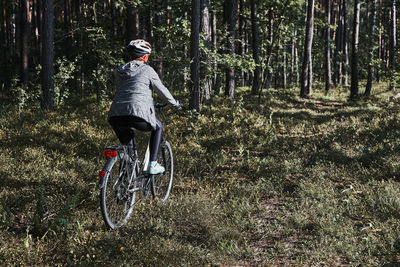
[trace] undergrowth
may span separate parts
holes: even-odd
[[[311,99],[300,99],[295,91],[269,90],[258,105],[258,97],[249,95],[248,89],[238,93],[236,100],[214,97],[212,105],[205,105],[200,115],[189,111],[179,113],[171,110],[168,114],[167,134],[175,154],[175,173],[173,190],[168,201],[161,204],[151,200],[137,206],[127,225],[118,231],[109,231],[105,227],[100,214],[97,185],[99,171],[104,163],[102,151],[105,146],[116,143],[116,138],[106,120],[107,107],[97,103],[95,99],[83,100],[78,104],[64,106],[53,112],[43,112],[36,106],[18,112],[9,109],[1,111],[0,124],[0,235],[0,264],[22,265],[187,266],[205,266],[245,264],[340,265],[381,265],[400,261],[400,185],[400,126],[398,101],[391,98],[391,93],[380,92],[371,98],[348,103],[344,93],[338,90],[328,95],[316,93]],[[269,210],[271,199],[281,203],[267,220],[258,217]],[[143,148],[148,135],[137,135]]]

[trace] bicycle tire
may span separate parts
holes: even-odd
[[[117,156],[109,159],[105,166],[104,170],[106,174],[104,184],[105,185],[101,188],[100,197],[101,210],[104,221],[111,229],[117,229],[125,224],[131,215],[135,202],[136,194],[136,190],[130,190],[130,188],[136,188],[137,178],[136,180],[137,170],[137,166],[133,166],[127,162],[131,159],[123,152],[119,152]],[[133,178],[131,180],[127,177]]]
[[[157,161],[163,165],[166,171],[162,174],[152,175],[151,180],[151,189],[153,197],[159,201],[164,202],[168,199],[170,192],[172,188],[173,178],[173,166],[174,168],[173,160],[173,156],[172,149],[167,140],[160,145],[160,147]]]

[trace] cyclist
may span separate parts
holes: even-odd
[[[125,127],[132,127],[141,131],[151,131],[150,144],[150,160],[148,174],[157,174],[165,172],[165,168],[156,162],[162,134],[162,123],[156,118],[152,94],[153,89],[164,100],[181,110],[181,104],[174,98],[166,87],[162,83],[159,77],[153,68],[146,64],[152,49],[150,43],[141,39],[131,41],[126,49],[126,52],[129,58],[129,62],[116,68],[115,73],[116,94],[108,114],[108,120],[121,143],[128,146],[130,151],[133,151],[133,144],[132,133]]]

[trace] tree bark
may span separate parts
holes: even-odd
[[[390,71],[391,72],[390,77],[390,84],[389,89],[393,91],[395,90],[395,75],[396,69],[395,67],[396,63],[395,59],[396,45],[396,0],[392,0],[391,20],[390,49],[390,55],[389,59]]]
[[[246,28],[245,30],[246,24],[246,20],[243,15],[245,13],[246,7],[246,1],[244,0],[240,0],[239,3],[239,14],[241,14],[239,17],[239,37],[241,40],[241,42],[239,42],[238,53],[242,58],[245,54],[246,34]],[[240,73],[240,86],[245,86],[245,74],[243,70],[241,70]]]
[[[376,13],[376,4],[377,0],[373,0],[372,4],[371,21],[370,37],[369,39],[370,41],[369,45],[370,43],[369,49],[370,49],[369,53],[370,57],[369,56],[368,71],[368,75],[366,87],[365,92],[365,96],[370,96],[371,92],[373,76],[373,68],[374,54],[375,36],[374,38],[375,33]]]
[[[5,44],[6,40],[6,28],[5,30],[6,21],[5,23],[6,9],[5,4],[2,0],[0,3],[0,32],[1,36],[0,43],[1,41],[0,45],[4,46],[5,48],[6,42]],[[4,53],[4,48],[3,51]]]
[[[153,13],[152,2],[149,3],[150,7],[147,15],[143,15],[144,18],[142,23],[146,25],[143,25],[144,28],[145,26],[147,30],[142,32],[147,32],[146,38],[143,37],[143,38],[148,40],[153,41],[154,34],[153,33]]]
[[[343,0],[343,46],[344,61],[343,68],[343,84],[346,86],[348,86],[348,70],[349,66],[348,45],[348,32],[347,13],[347,0]]]
[[[269,27],[268,34],[269,44],[267,50],[267,56],[266,69],[265,71],[267,75],[266,74],[265,80],[266,88],[268,89],[271,87],[273,72],[271,69],[272,53],[273,49],[274,37],[275,33],[274,32],[274,10],[275,9],[271,8],[268,13],[269,13]]]
[[[155,27],[158,28],[162,26],[162,18],[160,14],[158,14],[162,9],[162,0],[156,0],[156,10],[158,11],[155,16]],[[156,70],[161,79],[163,75],[163,60],[161,56],[160,55],[157,59]],[[154,45],[159,54],[161,52],[162,46],[159,40],[155,40],[155,41]]]
[[[43,29],[42,52],[43,52],[42,59],[41,81],[42,85],[43,95],[41,108],[46,110],[50,110],[54,109],[54,86],[53,81],[54,67],[53,68],[54,59],[54,0],[43,0]]]
[[[135,8],[132,4],[128,6],[127,11],[127,40],[126,40],[128,44],[131,40],[133,40],[137,39],[138,35],[138,11],[136,7]]]
[[[22,84],[26,87],[28,86],[29,64],[28,60],[29,58],[29,37],[30,33],[29,12],[29,0],[21,0],[20,5],[20,27],[21,49],[21,80]]]
[[[252,92],[253,94],[257,94],[259,93],[261,81],[260,78],[261,69],[259,53],[259,33],[257,13],[257,4],[255,0],[251,0],[251,10],[252,32],[252,38],[253,58],[254,60],[256,65],[253,76]]]
[[[17,52],[16,31],[16,17],[15,13],[14,8],[15,3],[12,2],[15,0],[8,0],[7,3],[8,1],[9,12],[7,12],[7,17],[6,21],[7,23],[6,27],[7,31],[8,34],[7,34],[9,54],[10,54],[12,58],[14,58]]]
[[[295,27],[291,44],[291,65],[289,79],[289,84],[293,84],[294,82],[294,77],[297,76],[298,76],[296,65],[297,59],[297,48],[295,40],[296,40],[297,36],[297,27]]]
[[[335,34],[335,48],[333,57],[334,63],[334,76],[333,81],[335,85],[341,83],[342,67],[342,59],[340,55],[343,51],[342,47],[343,41],[342,42],[343,30],[343,0],[339,0],[338,5],[337,26]]]
[[[233,57],[235,53],[235,39],[236,29],[235,31],[236,25],[236,14],[237,4],[236,0],[225,0],[225,13],[228,29],[227,27],[228,32],[227,43],[227,51],[230,56]],[[235,90],[236,86],[235,79],[235,69],[232,67],[226,67],[226,80],[225,95],[231,98],[235,98]]]
[[[215,9],[214,10],[213,8],[211,17],[212,17],[211,21],[212,27],[211,25],[212,31],[212,41],[213,51],[215,54],[218,53],[217,42],[217,13]],[[221,81],[220,75],[217,74],[218,66],[218,65],[217,61],[213,61],[213,71],[214,75],[213,78],[214,94],[219,96],[221,87],[220,84],[221,84],[220,79]]]
[[[65,40],[65,50],[66,56],[69,60],[71,57],[71,50],[73,41],[72,24],[71,4],[70,0],[64,0],[64,27],[65,33],[67,36]]]
[[[112,2],[111,4],[111,27],[112,35],[113,39],[117,39],[118,34],[117,19],[117,11],[115,6]]]
[[[296,45],[295,50],[295,66],[296,80],[296,84],[297,86],[300,82],[300,78],[299,65],[299,60],[298,49]],[[297,33],[297,30],[296,31]]]
[[[376,57],[380,59],[381,58],[382,46],[382,8],[382,0],[379,0],[378,26],[379,31],[378,34],[378,49]],[[376,71],[376,79],[378,83],[380,82],[381,74],[381,69],[379,66]]]
[[[211,99],[212,82],[212,78],[210,77],[210,73],[209,69],[210,63],[205,53],[201,53],[201,61],[204,62],[202,66],[200,71],[201,75],[202,92],[201,103],[205,100],[207,101]],[[209,0],[201,0],[201,23],[200,28],[203,35],[204,44],[207,48],[211,50],[212,46],[211,39],[210,15],[209,6],[210,8]]]
[[[330,89],[331,83],[331,70],[330,55],[331,47],[330,43],[331,33],[330,27],[331,17],[331,0],[326,0],[326,17],[328,25],[327,29],[326,30],[326,38],[325,59],[325,90],[327,93]]]
[[[200,74],[199,76],[200,69],[199,46],[200,17],[200,0],[192,0],[192,7],[191,30],[191,45],[190,49],[191,67],[191,81],[192,83],[190,104],[190,108],[195,110],[199,112],[200,110]]]
[[[312,65],[311,54],[313,38],[314,13],[314,0],[308,0],[307,14],[306,35],[305,37],[304,52],[302,71],[300,78],[301,87],[300,96],[305,97],[312,93]]]
[[[288,77],[287,72],[287,54],[288,54],[285,48],[283,51],[283,88],[286,89],[287,87],[287,75]],[[286,45],[283,46],[286,47]]]
[[[359,39],[359,35],[360,13],[360,4],[359,0],[355,0],[354,3],[354,13],[353,28],[352,49],[352,53],[351,74],[351,82],[350,95],[350,99],[355,99],[358,95],[358,57]]]
[[[186,91],[192,92],[190,91],[192,90],[187,87],[192,85],[189,84],[190,74],[190,67],[189,65],[189,69],[186,65],[183,69],[182,75],[183,85],[183,92],[188,92]],[[190,51],[188,48],[188,47],[185,43],[183,46],[183,52],[185,60],[187,59],[188,51]],[[185,10],[184,15],[185,20],[188,20],[188,12],[186,11]],[[189,46],[190,49],[190,44]]]

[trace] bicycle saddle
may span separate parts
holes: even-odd
[[[122,131],[126,131],[133,132],[137,131],[137,129],[133,127],[126,126],[126,127],[124,126],[120,127],[122,126],[117,127]]]

